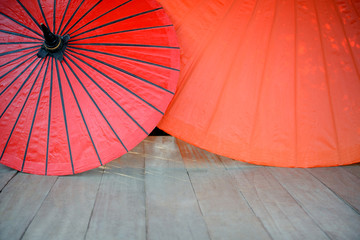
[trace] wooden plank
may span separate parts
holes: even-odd
[[[111,162],[106,165],[104,175],[102,180],[94,209],[88,231],[86,235],[86,239],[146,239],[145,201],[144,174],[144,145],[141,143],[131,151],[123,156]]]
[[[356,177],[360,178],[360,163],[356,163],[358,164],[354,164],[340,167],[344,169],[355,176],[358,176]]]
[[[242,163],[223,157],[219,156],[220,160],[224,163],[229,173],[237,182],[236,186],[242,193],[250,206],[256,215],[261,221],[273,239],[310,239],[316,240],[321,239],[329,239],[326,235],[307,214],[301,207],[273,176],[271,174],[268,170],[268,167],[256,166],[256,165],[244,167]]]
[[[0,193],[2,190],[6,185],[17,173],[17,171],[8,167],[4,165],[0,164]]]
[[[247,203],[242,194],[237,188],[235,179],[230,175],[216,155],[210,153],[190,145],[182,141],[177,140],[185,165],[187,169],[201,209],[210,233],[211,239],[271,239],[268,233]]]
[[[315,168],[307,170],[314,176],[318,179],[330,189],[337,195],[339,196],[345,201],[357,210],[360,215],[360,178],[353,175],[341,167],[334,167],[330,168]]]
[[[87,230],[89,221],[103,172],[103,169],[95,169],[76,175],[59,177],[52,189],[25,233],[23,239],[79,239],[83,239]]]
[[[360,215],[340,199],[330,190],[318,180],[315,178],[305,169],[274,168],[270,168],[271,172],[275,177],[301,206],[304,210],[331,239],[359,239]]]
[[[160,240],[177,239],[209,239],[208,231],[200,210],[187,173],[173,137],[149,137],[144,141],[145,151],[145,159],[146,173],[145,177],[146,199],[147,231],[147,235],[148,239]]]
[[[21,237],[36,214],[44,200],[53,186],[57,178],[52,176],[44,177],[45,176],[31,175],[22,173],[18,173],[6,186],[0,194],[0,239],[20,239]]]

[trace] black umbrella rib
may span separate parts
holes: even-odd
[[[75,174],[73,160],[72,154],[70,141],[69,134],[68,126],[67,121],[67,117],[66,112],[64,99],[62,87],[61,81],[58,64],[58,61],[55,61],[55,63],[57,75],[59,87],[60,96],[62,107],[64,120],[66,133],[67,139],[68,147],[70,158],[72,169],[72,173]]]
[[[26,77],[22,84],[17,91],[8,104],[2,113],[1,112],[0,119],[1,119],[14,100],[17,96],[28,81],[40,63],[40,60],[32,70],[28,76]],[[41,71],[40,69],[39,73]],[[35,80],[36,82],[36,79]]]
[[[25,48],[14,50],[2,53],[0,53],[0,56],[2,56],[15,53],[31,49],[36,48],[38,48],[42,45],[35,45],[37,46],[33,46]]]
[[[49,101],[48,118],[47,136],[46,151],[45,171],[45,175],[47,175],[48,166],[49,148],[50,135],[51,119],[52,101],[53,82],[53,61],[51,61],[51,69],[50,84]],[[50,60],[50,58],[48,62],[49,64]]]
[[[0,64],[0,68],[6,66],[6,65],[11,63],[24,57],[33,53],[38,52],[38,50],[34,50],[34,51],[29,52],[20,56],[5,63],[1,65]]]
[[[37,44],[42,43],[40,42],[0,42],[0,45],[6,45],[21,44]],[[40,45],[36,45],[38,46]]]
[[[29,70],[29,68],[37,59],[36,57],[33,61],[33,62],[30,63],[16,78],[1,92],[0,91],[0,96],[16,81],[28,68]],[[5,74],[0,77],[2,77],[9,73],[8,71],[6,74],[5,72]],[[23,63],[29,59],[33,57],[33,56],[29,58],[23,62]],[[11,71],[16,68],[16,67],[11,70]],[[22,63],[18,65],[18,66],[22,64]]]
[[[73,55],[74,54],[69,54],[72,56],[85,64],[108,79],[112,82],[114,83],[139,99],[155,110],[162,114],[164,114],[163,112],[141,97],[129,89],[127,88],[123,85],[107,75],[101,71],[91,65],[78,57]]]
[[[69,47],[71,45],[82,45],[99,46],[119,46],[124,47],[122,46],[131,47],[140,47],[153,48],[157,48],[174,49],[180,49],[179,47],[167,46],[154,45],[138,44],[119,43],[118,43],[69,43]]]
[[[75,100],[80,113],[84,124],[86,128],[88,135],[92,143],[93,147],[95,151],[101,166],[103,165],[97,149],[94,142],[91,134],[84,116],[80,105],[77,98],[74,90],[72,86],[68,76],[62,63],[60,63],[61,66],[65,75],[66,79],[72,93]]]
[[[21,6],[23,9],[33,21],[39,28],[40,29],[41,29],[40,25],[36,20],[25,6],[18,0],[16,0]]]
[[[126,151],[127,153],[128,151],[128,150],[125,145],[122,141],[121,139],[113,128],[112,126],[97,104],[96,102],[86,88],[77,75],[74,71],[69,64],[65,58],[64,60],[65,64],[66,64],[73,74],[77,80],[89,97],[102,116],[118,140],[122,145]],[[106,91],[99,87],[98,85],[93,79],[88,76],[89,79],[94,82],[96,86],[98,86],[102,91]],[[79,66],[78,65],[77,67],[82,71],[83,70],[79,68]],[[107,96],[109,96],[106,92]],[[73,62],[70,58],[69,59]],[[144,131],[146,132],[145,129]]]
[[[88,14],[97,6],[98,6],[101,1],[102,3],[102,0],[100,0],[91,8],[81,17],[63,34],[61,35],[66,35],[72,28],[76,26],[76,24],[77,24]]]
[[[27,61],[35,56],[36,55],[33,55],[31,56],[14,67],[7,72],[5,73],[1,76],[0,75],[0,79],[1,79],[12,71],[16,69],[26,62]]]
[[[8,16],[3,13],[0,12],[0,14],[12,21],[25,28],[34,33],[42,38],[43,38],[43,35],[30,28],[22,23],[21,23],[18,21]]]
[[[56,34],[59,34],[60,29],[61,30],[63,22],[67,12],[68,8],[70,4],[71,0],[69,0],[66,7],[61,21],[58,29]]]
[[[34,83],[29,91],[29,92],[20,111],[15,122],[13,127],[7,140],[5,144],[4,148],[0,157],[0,162],[2,159],[8,144],[16,127],[17,124],[28,100],[35,85],[36,81],[34,81]],[[41,59],[35,59],[37,60],[41,61]]]
[[[51,28],[49,26],[46,18],[42,7],[41,6],[40,0],[37,0],[38,4],[39,7],[44,20],[46,25],[49,30]]]
[[[53,15],[53,31],[51,32],[55,33],[56,28],[55,30],[56,24],[56,0],[54,0],[54,4]]]
[[[170,27],[174,26],[172,25],[163,25],[161,26],[156,26],[140,28],[124,30],[120,31],[113,32],[101,34],[87,37],[75,39],[70,39],[69,42],[73,42],[78,41],[90,39],[100,37],[111,35],[125,33],[129,32],[138,31],[154,29]]]
[[[21,168],[21,172],[23,171],[26,159],[28,149],[34,124],[38,108],[40,100],[41,95],[43,88],[45,80],[45,76],[47,71],[48,66],[47,65],[45,72],[41,87],[38,98],[35,109],[32,122],[31,125],[27,142],[23,159],[22,167]],[[34,83],[34,85],[37,80],[44,66],[45,62],[45,60],[44,60],[42,65],[35,79]]]
[[[171,91],[152,82],[134,74],[123,69],[110,64],[92,57],[86,55],[78,52],[76,52],[70,49],[68,49],[69,51],[85,57],[92,60],[107,66],[112,68],[127,75],[137,79],[153,86],[171,94],[173,94],[175,93]]]
[[[83,32],[77,34],[72,37],[75,38],[86,33],[91,32],[98,29],[114,24],[119,22],[133,18],[139,16],[149,13],[157,11],[163,8],[160,8],[162,7],[154,9],[153,9],[146,11],[142,12],[132,15],[113,21],[107,23],[93,28]]]
[[[133,0],[129,0],[125,2],[112,9],[111,9],[98,17],[90,21],[81,27],[69,34],[70,35],[71,35],[83,28],[88,25],[91,24],[91,23],[96,21],[100,18],[119,8],[132,1]]]
[[[113,98],[112,98],[108,92],[104,89],[83,69],[73,60],[69,57],[68,59],[81,71],[99,88],[103,93],[119,107],[134,123],[143,131],[148,135],[149,134],[134,118]],[[75,58],[77,57],[72,56]]]
[[[63,33],[66,28],[69,24],[80,8],[84,2],[86,0],[82,0],[82,1],[72,15],[67,22],[63,28],[60,33],[60,35],[63,35]]]
[[[12,35],[14,35],[22,37],[36,40],[43,41],[43,39],[35,38],[37,37],[32,37],[27,35],[14,32],[4,30],[0,30],[0,32],[6,33]]]
[[[134,61],[138,62],[155,66],[171,70],[176,71],[180,71],[179,69],[173,68],[166,66],[150,62],[134,58],[132,58],[120,55],[110,53],[101,51],[98,51],[90,49],[81,48],[70,46],[68,46],[68,49],[73,49],[86,51],[96,53],[102,54],[115,57],[132,61]]]

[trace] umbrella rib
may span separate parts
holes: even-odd
[[[134,74],[123,69],[110,64],[92,57],[88,56],[87,55],[76,52],[70,49],[67,49],[70,51],[77,54],[85,57],[92,60],[100,63],[107,66],[112,68],[116,70],[126,74],[132,77],[147,83],[158,88],[171,94],[173,94],[175,93],[171,91],[152,82]]]
[[[77,24],[88,14],[97,6],[99,5],[102,0],[100,0],[91,8],[81,17],[62,35],[66,35],[72,28],[76,26],[76,24]]]
[[[48,125],[47,130],[48,128],[46,139],[46,148],[45,167],[45,175],[47,175],[48,166],[49,160],[49,154],[50,136],[51,118],[51,111],[52,99],[53,83],[54,79],[53,75],[54,71],[54,64],[52,60],[51,63],[51,67],[50,84],[49,103]],[[50,58],[48,62],[49,64],[50,62]]]
[[[55,32],[56,22],[56,13],[55,15],[56,11],[56,0],[54,0],[54,4],[53,19],[53,34]]]
[[[48,28],[49,30],[50,28],[48,24],[47,20],[43,11],[43,8],[41,6],[40,0],[37,0],[38,4],[39,7],[42,15],[44,19],[45,23]]]
[[[71,1],[72,0],[69,0],[66,7],[61,21],[59,27],[57,31],[57,34],[59,34],[59,32],[61,29],[63,22],[69,6]]]
[[[32,29],[22,23],[21,23],[14,19],[8,16],[3,13],[0,12],[0,14],[12,21],[25,28],[29,30],[39,36],[43,38],[43,36],[39,33]]]
[[[85,70],[84,70],[70,58],[68,59],[80,70],[95,84],[98,88],[114,102],[129,118],[141,129],[148,135],[149,133],[133,118],[124,108],[109,95],[96,81],[87,74]],[[75,58],[77,57],[72,56]]]
[[[82,45],[99,46],[122,46],[139,47],[157,48],[174,49],[180,49],[179,47],[167,46],[154,45],[138,44],[119,43],[69,43],[69,45]]]
[[[36,40],[43,41],[43,40],[38,38],[29,36],[27,35],[14,32],[4,30],[0,30],[0,32],[6,33],[9,34],[18,36],[22,37]]]
[[[164,113],[151,104],[141,97],[129,89],[127,88],[123,85],[107,75],[94,67],[88,63],[78,57],[73,55],[74,54],[70,54],[70,55],[79,60],[88,66],[102,75],[107,78],[114,83],[125,90],[139,99],[163,115]]]
[[[60,63],[60,65],[62,68],[66,78],[68,84],[70,88],[72,93],[75,100],[80,113],[85,126],[88,134],[93,146],[99,161],[101,166],[103,165],[97,149],[94,142],[89,129],[87,123],[83,114],[82,110],[75,93],[68,76],[62,63]]]
[[[37,52],[39,50],[36,50],[29,52],[18,57],[9,61],[10,62],[3,63],[5,64],[0,65],[0,68],[6,66],[6,65],[11,63],[24,57],[33,53]]]
[[[44,76],[41,87],[38,98],[36,105],[34,114],[30,129],[30,130],[27,142],[23,159],[22,167],[21,168],[21,172],[23,171],[26,159],[28,149],[31,136],[35,120],[39,104],[40,99],[44,84],[47,68],[46,68]],[[45,60],[44,60],[42,65],[35,79],[34,84],[35,86],[35,83],[37,80],[44,66],[45,62]],[[41,61],[37,64],[38,65]]]
[[[17,124],[23,111],[28,100],[30,96],[36,81],[35,81],[30,90],[28,94],[20,111],[15,122],[13,127],[7,140],[5,144],[4,148],[0,157],[0,162],[2,159],[8,144],[16,127]],[[40,63],[41,59],[36,59],[34,60],[39,60]]]
[[[110,25],[126,20],[139,16],[149,13],[157,11],[163,8],[160,8],[162,7],[158,8],[157,8],[142,12],[135,14],[113,21],[107,23],[93,28],[83,32],[77,34],[72,37],[75,38],[86,33],[92,32],[93,31]]]
[[[112,9],[108,11],[96,18],[92,20],[76,30],[69,34],[70,35],[71,35],[83,28],[88,25],[102,17],[113,11],[126,4],[132,1],[133,0],[129,0],[125,2]]]
[[[36,55],[33,55],[31,56],[22,62],[20,63],[16,66],[11,69],[7,72],[1,76],[0,75],[0,79],[1,79],[12,71],[16,69],[30,59]]]
[[[63,113],[64,120],[66,133],[67,139],[68,147],[70,158],[72,170],[72,173],[75,174],[74,169],[73,159],[71,150],[71,146],[70,142],[68,126],[67,122],[66,111],[65,106],[63,93],[61,81],[58,64],[58,61],[55,61],[55,63],[57,75],[59,87],[61,101]]]
[[[38,46],[33,46],[25,48],[14,50],[2,53],[0,53],[0,56],[2,56],[14,53],[20,52],[26,50],[32,49],[38,47],[42,46],[40,45],[36,45]]]
[[[21,6],[23,9],[34,22],[39,28],[40,29],[41,29],[40,25],[28,10],[20,1],[21,0],[16,0]]]
[[[69,64],[65,58],[64,60],[65,64],[66,64],[73,74],[77,80],[89,97],[95,106],[106,122],[116,137],[122,145],[126,151],[127,153],[128,151],[128,150],[125,145],[122,141],[121,139],[113,128],[112,126],[105,116],[96,102],[86,88]],[[97,85],[102,91],[106,91],[100,87],[98,85],[93,79],[88,76],[87,76],[91,81],[95,83],[96,87]],[[79,67],[78,65],[77,67],[82,71]],[[70,58],[69,59],[74,63]],[[109,96],[106,92],[105,94],[106,94]],[[146,132],[145,129],[144,131]]]
[[[51,120],[52,100],[53,82],[53,61],[51,61],[51,69],[50,84],[49,101],[48,118],[48,125],[47,130],[48,128],[47,135],[46,152],[45,170],[45,175],[47,175],[48,165],[49,150],[50,134]],[[49,63],[50,61],[50,57],[48,62]]]
[[[33,64],[37,59],[38,58],[36,58],[21,72],[8,86],[0,93],[0,97],[16,80]],[[2,76],[0,78],[1,78],[6,75],[13,70],[17,68],[15,67],[9,71]],[[31,56],[31,57],[25,60],[25,61],[18,65],[16,66],[19,66],[25,62],[35,56]]]
[[[82,1],[72,15],[67,22],[63,28],[60,33],[60,35],[63,35],[63,33],[66,28],[69,24],[70,22],[76,14],[84,2],[86,0],[82,0]]]
[[[6,45],[21,44],[38,44],[42,42],[0,42],[0,45]]]
[[[176,71],[180,71],[179,69],[173,68],[166,66],[158,64],[151,62],[146,61],[134,58],[124,56],[116,54],[108,53],[106,52],[93,50],[89,49],[81,48],[70,46],[68,46],[68,48],[80,50],[96,53],[102,54],[110,56],[114,56],[115,57],[129,60],[143,63],[159,67],[167,69]]]
[[[78,41],[90,39],[100,37],[111,35],[125,33],[129,32],[145,30],[154,29],[170,27],[174,26],[172,25],[164,25],[160,26],[156,26],[140,28],[124,30],[120,31],[113,32],[101,34],[88,37],[81,38],[75,39],[70,39],[69,42],[73,42]]]
[[[40,60],[32,70],[30,73],[25,79],[22,84],[17,91],[8,104],[2,113],[1,112],[0,119],[1,119],[14,100],[17,96],[28,81],[33,73],[40,63]]]

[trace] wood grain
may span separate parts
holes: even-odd
[[[160,240],[177,239],[182,239],[186,240],[191,239],[209,239],[208,231],[202,215],[195,195],[192,188],[191,183],[178,150],[175,140],[171,137],[149,137],[145,143],[145,159],[146,173],[145,177],[147,222],[148,224],[147,233],[148,239]]]
[[[0,164],[0,193],[2,190],[9,181],[16,175],[17,171],[8,167],[4,165]]]
[[[25,239],[36,240],[61,239],[161,239],[215,239],[360,239],[360,218],[359,209],[360,177],[360,164],[329,168],[298,169],[257,166],[216,155],[195,147],[169,136],[147,138],[127,154],[109,163],[105,166],[78,175],[61,177],[49,176],[40,176],[25,174],[0,165],[0,239],[9,240]]]
[[[83,239],[85,236],[98,189],[103,171],[102,169],[96,169],[76,175],[59,177],[25,233],[23,239]]]
[[[57,177],[49,176],[41,176],[19,173],[10,181],[0,194],[0,239],[8,240],[13,239],[19,239],[25,231],[41,207],[49,192],[57,179]]]
[[[360,178],[353,175],[347,171],[343,168],[312,168],[307,170],[320,181],[348,204],[355,208],[360,215]]]
[[[272,175],[268,170],[270,168],[259,166],[234,168],[238,162],[227,158],[219,157],[225,165],[230,173],[237,182],[237,188],[241,191],[251,208],[264,225],[267,230],[273,239],[300,239],[298,240],[307,239],[329,239],[326,235],[307,214],[288,192]]]
[[[145,203],[144,163],[143,148],[143,143],[141,143],[129,153],[107,164],[104,169],[105,170],[89,226],[85,239],[146,239]]]
[[[355,176],[358,176],[356,177],[360,178],[360,163],[356,163],[358,164],[354,164],[340,167],[344,169]]]
[[[212,154],[181,141],[177,140],[182,157],[188,172],[206,223],[208,227],[211,239],[271,239],[271,238],[259,219],[255,215],[242,194],[236,187],[236,183],[234,179],[228,172],[219,160],[216,155]]]
[[[311,175],[306,169],[273,168],[271,168],[271,172],[275,177],[301,206],[304,210],[331,239],[359,239],[360,215],[356,212],[316,178]]]

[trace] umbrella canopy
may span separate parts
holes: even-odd
[[[57,175],[74,174],[100,166],[124,154],[135,146],[151,132],[161,118],[174,94],[179,73],[179,48],[173,26],[163,9],[155,0],[123,0],[119,1],[105,0],[2,0],[0,7],[0,163],[24,172],[39,174]]]
[[[360,162],[360,1],[306,0],[302,1],[288,0],[212,0],[208,1],[194,0],[159,0],[171,17],[177,32],[181,49],[181,71],[177,92],[159,127],[169,133],[201,148],[239,160],[257,164],[287,167],[300,167],[333,166]]]

